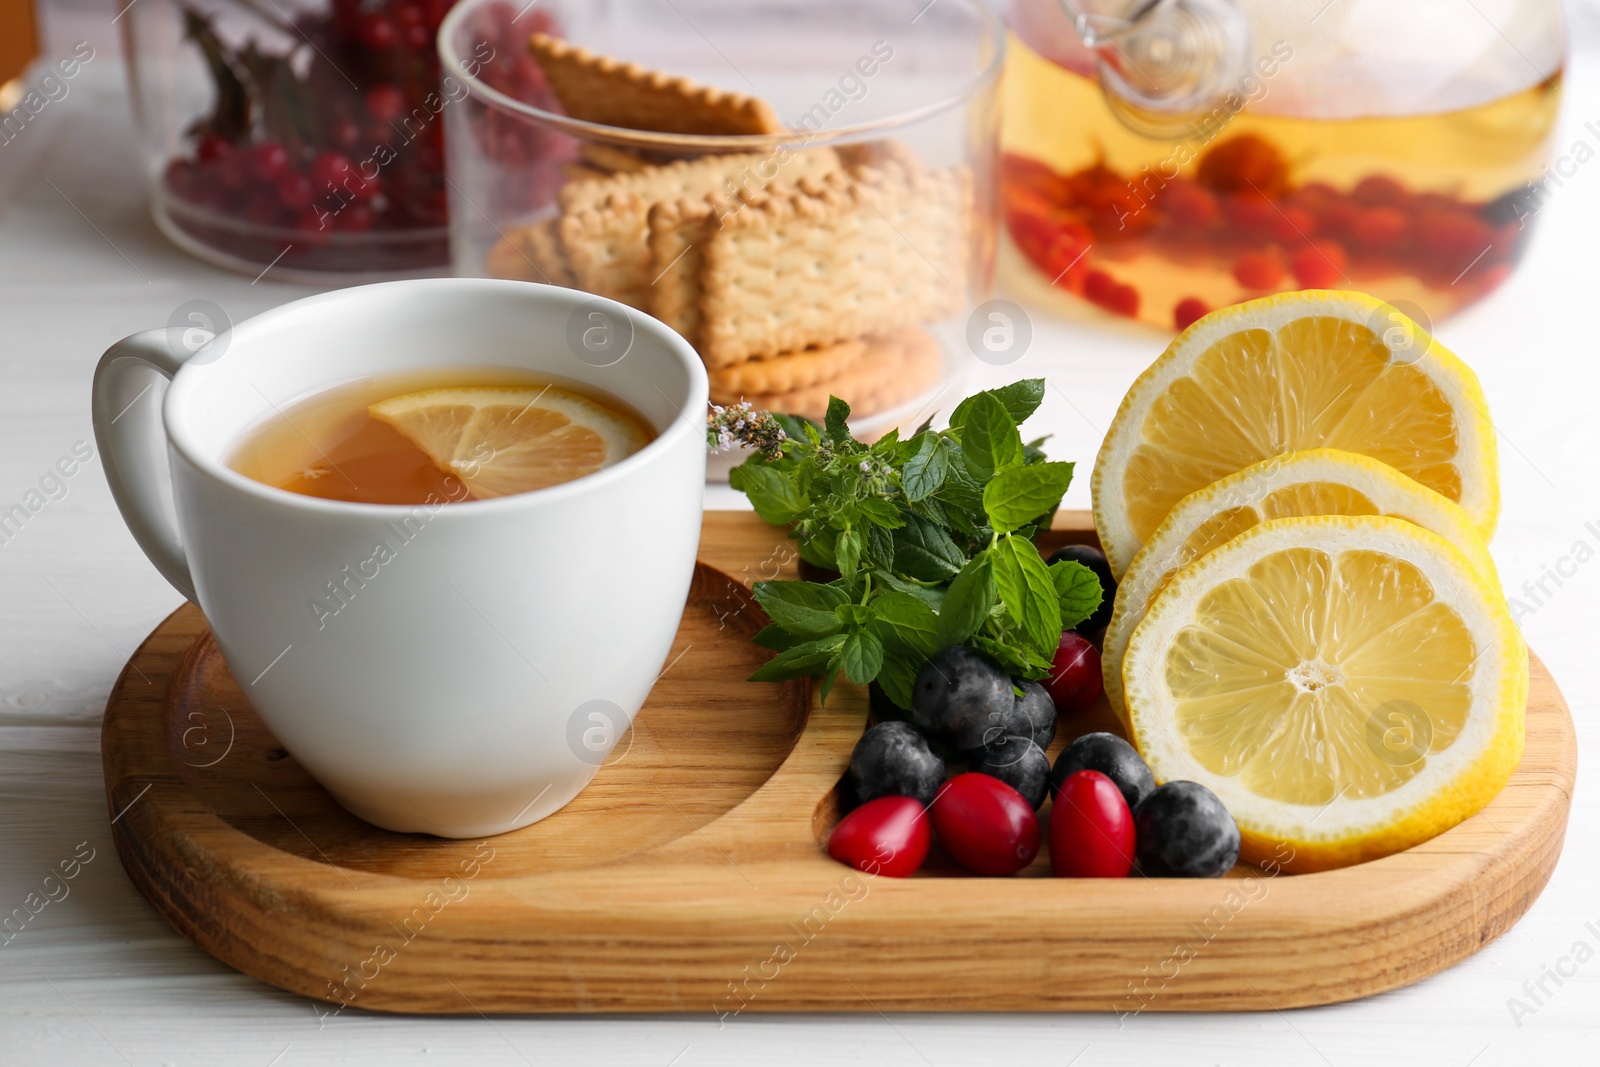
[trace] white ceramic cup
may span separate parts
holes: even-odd
[[[666,660],[686,599],[699,540],[705,464],[706,372],[694,351],[664,324],[616,303],[557,287],[495,280],[433,279],[355,287],[293,302],[232,327],[193,355],[175,328],[136,334],[103,355],[93,382],[93,423],[114,497],[137,541],[165,578],[204,611],[231,673],[276,739],[349,811],[386,829],[459,838],[499,833],[532,823],[561,808],[583,788],[637,712]],[[622,399],[649,420],[659,435],[640,452],[600,472],[550,489],[487,501],[413,507],[347,503],[301,496],[248,479],[224,464],[243,433],[309,393],[363,377],[453,365],[518,367],[573,380]]]

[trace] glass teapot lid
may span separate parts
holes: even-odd
[[[1097,76],[1111,103],[1136,127],[1211,109],[1234,92],[1259,112],[1318,118],[1416,115],[1480,105],[1541,83],[1560,69],[1564,48],[1560,0],[1016,0],[1012,27],[1034,50],[1064,66]]]

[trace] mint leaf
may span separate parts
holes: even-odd
[[[865,531],[864,558],[861,567],[886,569],[891,566],[894,558],[894,548],[893,535],[890,530],[875,524],[868,524]]]
[[[1003,533],[1017,529],[1056,509],[1072,480],[1073,464],[1057,462],[1018,467],[999,473],[984,487],[983,506],[993,529]]]
[[[757,581],[752,588],[755,598],[773,622],[793,633],[814,638],[838,633],[844,626],[835,612],[849,600],[843,591],[833,586],[801,581]]]
[[[991,658],[1008,674],[1016,677],[1037,678],[1044,676],[1051,669],[1051,661],[1019,643],[1010,635],[1003,637],[992,637],[985,634],[972,636],[968,643]]]
[[[759,647],[775,651],[783,651],[805,642],[807,638],[792,633],[775,623],[762,628],[750,640]]]
[[[852,439],[847,424],[851,409],[847,403],[837,397],[830,396],[829,402],[824,421],[825,432],[830,442],[837,446],[842,446]]]
[[[1005,406],[1015,422],[1020,425],[1036,412],[1043,400],[1046,390],[1046,381],[1042,378],[1020,380],[992,391]]]
[[[910,712],[916,678],[925,660],[920,657],[912,658],[896,654],[888,649],[875,681],[891,702],[904,711]]]
[[[913,655],[930,655],[939,649],[939,619],[928,605],[911,594],[900,592],[888,592],[876,596],[870,603],[873,617],[869,626],[883,638],[885,645],[897,651]]]
[[[968,472],[979,482],[985,482],[997,473],[1022,465],[1024,457],[1022,441],[1016,423],[999,400],[991,394],[978,394],[969,401],[970,407],[960,428],[962,458]]]
[[[805,509],[807,502],[793,481],[760,456],[753,456],[729,473],[729,483],[732,488],[745,492],[757,514],[769,524],[784,525],[792,521]]]
[[[944,481],[949,468],[949,459],[943,439],[939,434],[924,433],[917,451],[906,463],[902,473],[902,488],[908,501],[914,503],[930,496],[940,488]]]
[[[986,522],[982,509],[982,484],[968,472],[964,449],[957,446],[950,446],[955,458],[950,467],[945,481],[934,499],[943,505],[951,528],[970,537],[975,537]]]
[[[903,527],[895,531],[893,565],[897,572],[909,578],[929,582],[942,582],[953,578],[966,563],[966,556],[942,528],[913,513],[908,513]]]
[[[839,654],[840,666],[848,678],[855,684],[864,685],[870,682],[876,677],[883,662],[884,646],[880,639],[870,630],[860,629],[849,633]]]
[[[982,627],[995,603],[997,593],[990,553],[985,551],[973,558],[952,581],[939,614],[938,644],[940,648],[963,643]]]
[[[996,592],[1012,620],[1021,632],[1030,648],[1036,652],[1053,654],[1062,633],[1059,597],[1050,572],[1032,542],[1022,537],[1008,536],[1002,538],[992,551]]]
[[[969,397],[957,406],[950,419],[952,427],[964,424],[969,406],[977,396],[991,396],[1000,401],[1010,415],[1014,423],[1019,425],[1027,420],[1039,407],[1044,397],[1046,384],[1044,379],[1028,379]]]
[[[846,636],[842,634],[835,634],[830,636],[803,643],[781,652],[751,675],[749,681],[782,681],[816,674],[828,664],[845,644]]]
[[[1072,560],[1060,560],[1049,567],[1051,578],[1058,595],[1061,620],[1063,628],[1072,628],[1093,614],[1102,603],[1104,592],[1098,575],[1082,564]]]
[[[857,504],[860,514],[877,526],[887,529],[896,529],[904,525],[899,509],[885,497],[871,496],[860,499]]]
[[[848,529],[840,532],[834,547],[834,554],[839,572],[845,579],[853,579],[859,568],[862,548],[861,535],[855,529]]]
[[[881,570],[874,573],[875,581],[891,590],[905,593],[926,604],[936,612],[941,609],[946,592],[946,587],[925,585],[903,579],[890,572]]]

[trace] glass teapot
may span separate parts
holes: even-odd
[[[1524,250],[1536,215],[1560,184],[1548,169],[1561,89],[1565,34],[1559,0],[1014,0],[1004,102],[1002,194],[1010,244],[1007,271],[1029,293],[1047,285],[1121,315],[1179,330],[1215,307],[1290,288],[1357,288],[1398,303],[1426,323],[1479,299],[1504,281]]]

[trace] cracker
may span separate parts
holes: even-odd
[[[486,274],[494,278],[529,281],[541,281],[538,270],[526,250],[521,229],[507,230],[485,256],[484,269]]]
[[[565,185],[558,196],[564,213],[558,227],[563,248],[579,287],[647,311],[649,289],[659,270],[653,269],[648,237],[648,215],[652,203],[762,188],[780,179],[786,181],[839,171],[838,158],[830,149],[793,152],[717,155]]]
[[[575,287],[575,278],[563,251],[557,231],[557,218],[550,217],[525,228],[525,247],[534,263],[543,271],[549,283],[566,287]]]
[[[580,163],[567,163],[562,165],[561,172],[564,179],[568,182],[577,182],[598,180],[609,176],[612,172],[585,165]]]
[[[528,46],[569,118],[618,127],[667,133],[705,135],[755,135],[780,133],[785,130],[772,106],[759,98],[698,85],[690,80],[597,54],[544,34],[533,34]]]
[[[648,203],[637,197],[619,193],[594,206],[579,208],[560,217],[558,225],[560,244],[579,288],[644,310],[649,280],[647,276],[649,255],[643,224],[634,220],[647,218]]]
[[[600,179],[565,184],[558,195],[564,212],[594,206],[617,194],[636,196],[649,203],[687,197],[699,197],[715,193],[731,196],[740,189],[759,189],[778,181],[793,183],[808,177],[818,177],[841,169],[839,158],[831,148],[795,150],[780,149],[770,153],[739,153],[712,155],[634,170],[617,172]]]
[[[759,410],[770,410],[817,419],[824,417],[830,396],[838,396],[852,406],[852,418],[871,416],[906,402],[936,385],[941,374],[941,361],[937,342],[924,330],[914,327],[878,337],[864,339],[864,351],[855,363],[836,376],[787,392],[733,396],[712,394],[716,403],[734,403],[743,398]]]
[[[697,200],[682,199],[654,204],[648,213],[648,240],[653,278],[647,294],[647,310],[694,345],[698,344],[700,317],[700,275],[703,263],[703,246],[721,210],[717,197],[708,197]]]
[[[507,229],[485,258],[485,272],[491,277],[530,281],[571,287],[573,280],[555,236],[555,218],[548,218],[532,224]]]
[[[902,141],[896,138],[883,138],[874,140],[838,146],[836,151],[844,167],[854,175],[866,168],[878,168],[892,163],[911,168],[921,167],[920,158]]]
[[[972,222],[972,183],[966,167],[917,171],[897,164],[864,171],[855,183],[837,174],[791,191],[779,190],[748,202],[742,211],[726,216],[707,240],[701,274],[702,298],[699,349],[709,368],[722,368],[764,353],[793,351],[861,336],[885,334],[917,323],[942,319],[963,302],[966,285],[968,235]]]
[[[653,164],[644,157],[632,151],[610,145],[593,142],[584,142],[579,148],[579,156],[586,165],[605,174],[612,174],[624,172],[635,172],[647,169]]]
[[[864,358],[870,345],[877,344],[876,339],[854,339],[747,361],[710,372],[711,391],[717,396],[734,396],[788,393],[839,377]]]

